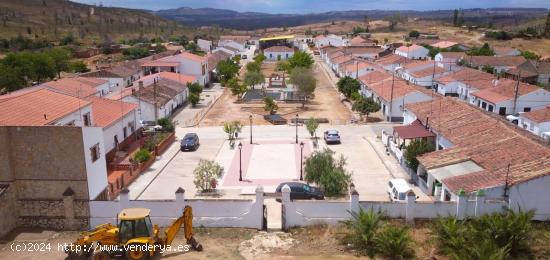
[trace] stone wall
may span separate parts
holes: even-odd
[[[14,202],[15,198],[15,193],[13,185],[10,185],[0,196],[0,238],[7,234],[10,231],[16,227],[17,219],[15,208]],[[2,183],[5,184],[10,184],[8,183]]]

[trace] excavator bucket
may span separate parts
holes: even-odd
[[[165,241],[165,245],[171,245],[176,235],[180,230],[182,223],[184,226],[184,236],[187,242],[187,244],[191,245],[194,250],[198,251],[202,251],[202,245],[195,240],[193,236],[193,230],[192,224],[193,220],[192,209],[189,205],[184,208],[183,216],[179,217],[170,227],[165,233],[166,237]]]

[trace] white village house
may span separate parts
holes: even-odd
[[[429,50],[419,45],[414,44],[410,46],[402,46],[398,48],[395,50],[395,54],[405,57],[409,59],[426,59],[428,56]]]
[[[286,46],[273,46],[264,50],[264,56],[265,56],[267,60],[273,61],[282,60],[286,60],[290,58],[294,55],[294,49]]]
[[[543,109],[535,110],[536,111],[527,112],[519,114],[518,126],[546,140],[550,140],[550,106],[548,106]]]

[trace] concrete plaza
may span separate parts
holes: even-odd
[[[253,145],[249,144],[249,127],[245,126],[234,148],[230,148],[227,136],[220,127],[181,128],[177,127],[176,132],[177,140],[162,157],[158,159],[149,170],[130,185],[130,198],[135,199],[172,199],[177,188],[182,186],[186,191],[186,197],[193,197],[197,195],[196,189],[193,183],[193,171],[200,159],[215,160],[224,167],[224,173],[220,183],[220,196],[224,198],[235,198],[252,194],[255,187],[261,184],[267,192],[272,191],[280,182],[299,180],[299,165],[300,153],[299,146],[295,144],[295,126],[284,125],[280,126],[253,126]],[[385,123],[364,125],[320,125],[316,135],[321,137],[318,148],[313,148],[305,126],[298,126],[299,142],[304,141],[304,157],[314,151],[328,147],[322,140],[323,131],[334,128],[340,132],[342,144],[328,146],[332,150],[346,158],[347,164],[346,169],[352,172],[352,178],[361,200],[389,200],[386,190],[387,181],[392,178],[407,178],[407,175],[392,156],[387,156],[381,142],[376,136],[383,129],[390,129],[391,125]],[[191,132],[198,133],[201,145],[196,152],[179,152],[179,141],[185,134]],[[242,158],[243,182],[239,182],[239,151],[237,145],[240,141],[243,145]],[[414,191],[420,196],[419,200],[429,199],[415,186]]]

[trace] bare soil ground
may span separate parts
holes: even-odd
[[[173,252],[167,253],[154,259],[284,259],[369,259],[359,255],[342,242],[347,231],[342,225],[330,226],[320,225],[304,228],[291,229],[288,233],[280,232],[266,232],[249,229],[231,228],[195,228],[195,238],[204,246],[204,252]],[[65,259],[65,253],[57,251],[57,244],[70,243],[78,237],[78,232],[46,232],[50,235],[42,240],[31,240],[35,242],[51,243],[52,247],[52,252],[13,252],[10,248],[12,243],[20,244],[26,241],[11,241],[0,245],[0,259],[10,259],[14,260],[25,259]],[[418,221],[410,229],[411,235],[414,241],[415,259],[448,259],[447,257],[439,255],[436,248],[436,244],[430,233],[431,222],[423,221]],[[536,222],[532,247],[533,259],[548,259],[550,255],[550,225]],[[184,245],[183,234],[178,234],[172,246]],[[393,225],[404,225],[404,220],[392,220]]]
[[[314,98],[307,103],[303,109],[301,103],[294,103],[278,102],[279,109],[277,113],[289,120],[299,114],[299,118],[307,118],[311,117],[322,118],[327,118],[331,123],[342,124],[351,119],[351,112],[343,104],[340,100],[339,94],[317,64],[315,64],[313,69],[317,80],[317,87],[314,93]],[[200,123],[200,126],[218,126],[227,121],[237,120],[247,124],[249,115],[253,114],[253,124],[270,124],[262,118],[266,113],[263,108],[263,102],[238,102],[236,96],[235,98],[227,88],[214,106],[213,106]],[[266,64],[262,68],[263,75],[271,75],[274,69],[274,64]]]

